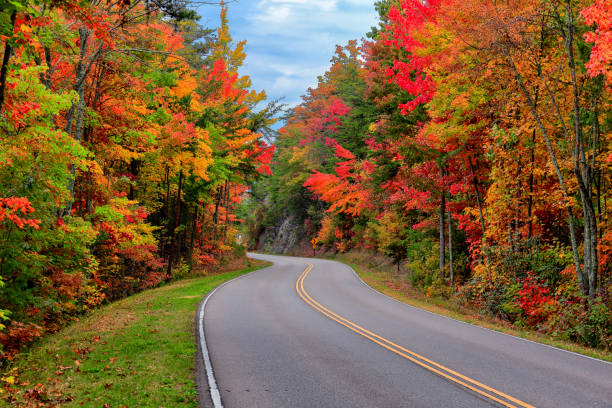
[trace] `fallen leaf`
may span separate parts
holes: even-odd
[[[2,380],[3,381],[9,384],[14,384],[15,382],[15,377],[13,376],[9,376],[7,377],[3,377]]]

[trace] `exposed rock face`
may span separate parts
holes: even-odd
[[[299,242],[303,235],[302,226],[295,221],[294,217],[290,216],[283,221],[280,227],[273,227],[267,228],[259,238],[258,245],[258,249],[265,252],[274,253],[285,254],[292,250]]]

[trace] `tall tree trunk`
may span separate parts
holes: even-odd
[[[557,160],[548,131],[544,125],[533,99],[531,95],[527,90],[522,76],[519,72],[507,47],[504,51],[508,62],[513,72],[522,94],[526,99],[533,115],[540,130],[544,137],[549,155],[551,161],[559,182],[560,186],[565,198],[571,203],[572,198],[569,194],[565,184],[565,180]],[[574,263],[579,284],[583,293],[588,294],[589,290],[588,275],[583,272],[578,251],[578,246],[576,236],[574,218],[570,203],[567,208],[569,229]],[[553,96],[549,89],[550,99],[554,102]]]
[[[192,223],[191,237],[190,240],[188,257],[189,259],[190,268],[193,269],[193,256],[195,240],[197,226],[197,222],[199,205],[197,202],[194,207],[194,213]]]
[[[482,235],[484,239],[485,236],[486,229],[485,226],[485,222],[483,212],[482,201],[480,195],[479,187],[479,183],[477,178],[475,172],[474,166],[470,158],[468,156],[468,161],[470,168],[472,179],[473,187],[474,185],[476,199],[479,212],[479,216],[481,227]]]
[[[101,87],[102,81],[105,77],[106,71],[106,65],[102,64],[98,64],[99,68],[97,69],[97,73],[95,77],[96,78],[95,83],[95,87],[93,91],[93,98],[91,98],[91,109],[97,109],[100,102],[100,98],[102,97],[103,93]]]
[[[43,74],[41,79],[41,83],[43,83],[47,89],[51,89],[52,84],[51,79],[52,81],[52,75],[53,75],[51,63],[52,59],[50,47],[46,46],[43,46],[43,50],[47,67],[47,71]]]
[[[224,235],[223,242],[227,244],[227,236],[229,225],[230,200],[231,194],[231,186],[230,181],[226,182],[226,187],[225,208],[225,220]]]
[[[0,68],[0,111],[1,113],[4,104],[6,85],[6,81],[8,69],[8,66],[12,52],[12,48],[9,42],[8,38],[5,42],[5,48],[1,67]],[[16,12],[15,10],[11,13],[10,20],[10,29],[12,34],[16,17]]]
[[[536,129],[533,129],[532,134],[532,144],[530,150],[530,172],[528,184],[529,186],[529,193],[527,206],[528,222],[528,239],[531,239],[533,235],[533,221],[532,217],[533,207],[534,187],[535,179],[534,175],[535,165],[536,132]],[[542,59],[544,51],[545,35],[545,22],[543,17],[541,22],[540,37],[540,44],[537,62],[537,75],[539,79],[542,75]],[[540,90],[540,85],[538,82],[534,94],[534,105],[537,110]]]
[[[593,176],[593,182],[596,188],[595,199],[597,210],[597,220],[599,225],[602,225],[603,219],[601,201],[601,187],[602,181],[601,172],[599,169],[595,170],[596,166],[596,158],[600,151],[600,135],[601,130],[599,124],[599,110],[597,100],[593,100],[593,116],[594,114],[592,131],[593,133],[591,163],[591,169],[597,172]],[[600,228],[598,238],[599,242],[602,238],[603,232],[603,228]]]
[[[602,182],[601,173],[598,173],[595,183],[596,191],[596,195],[597,211],[599,219],[598,220],[599,224],[601,225],[603,221],[602,204]],[[601,241],[604,228],[599,228],[599,234],[598,239]]]
[[[87,184],[86,205],[86,214],[91,214],[93,210],[93,203],[92,192],[94,187],[93,184],[93,178],[91,173],[90,172],[87,176]]]
[[[448,236],[449,244],[448,242],[449,250],[449,262],[450,280],[450,284],[451,288],[452,288],[454,284],[454,280],[453,257],[453,249],[452,245],[453,241],[452,228],[452,218],[450,208],[448,212],[447,211],[448,217]]]
[[[177,194],[174,220],[172,223],[172,227],[169,231],[170,237],[170,241],[168,258],[167,273],[167,281],[171,280],[172,274],[172,269],[173,263],[176,258],[176,253],[177,249],[176,246],[177,238],[175,232],[176,228],[179,226],[180,218],[181,204],[180,206],[181,198],[181,190],[182,188],[183,174],[181,169],[179,172],[179,178]]]
[[[170,183],[169,170],[170,172],[169,166],[166,165],[165,172],[166,195],[165,198],[165,216],[166,220],[169,220],[170,216]]]
[[[201,226],[200,237],[200,241],[199,243],[201,249],[202,245],[205,241],[205,234],[206,230],[205,226],[206,218],[206,204],[202,204],[202,209],[201,213],[202,215]]]
[[[222,199],[223,195],[223,188],[224,187],[220,186],[218,188],[216,200],[215,205],[215,209],[213,217],[214,232],[213,237],[214,241],[217,241],[218,231],[219,209],[220,203]]]
[[[528,238],[531,239],[533,235],[533,227],[532,210],[533,206],[534,184],[535,156],[535,150],[536,132],[535,128],[532,133],[532,144],[530,154],[530,172],[528,184],[529,184],[529,193],[527,206],[528,224]]]
[[[445,222],[446,202],[446,198],[445,191],[443,188],[441,192],[440,209],[440,221],[439,226],[440,230],[439,234],[440,254],[440,261],[439,265],[441,277],[444,275],[445,259]],[[444,174],[444,170],[441,166],[440,171],[440,177],[442,181]]]
[[[165,247],[165,252],[167,263],[166,280],[167,282],[171,281],[172,274],[173,258],[174,253],[173,252],[174,235],[174,231],[176,227],[174,224],[174,218],[170,217],[167,220],[167,233]]]
[[[597,219],[593,203],[592,190],[592,180],[593,170],[589,165],[586,159],[584,137],[582,126],[582,111],[574,54],[574,32],[575,28],[573,11],[571,7],[571,1],[567,1],[567,32],[564,38],[567,50],[572,88],[574,119],[574,136],[575,140],[574,159],[574,172],[578,182],[584,217],[584,260],[585,274],[588,280],[588,295],[593,299],[597,288],[598,258],[597,249]]]
[[[80,142],[82,138],[84,126],[84,116],[86,104],[85,97],[86,78],[97,53],[88,61],[86,57],[87,51],[87,44],[91,31],[84,27],[79,29],[80,51],[80,57],[75,70],[75,80],[73,88],[77,93],[78,98],[75,106],[74,102],[68,113],[66,128],[67,133],[72,135],[75,140]],[[69,171],[71,176],[68,185],[69,198],[63,213],[65,215],[69,215],[72,208],[76,171],[74,164],[70,164]]]
[[[181,199],[182,189],[183,179],[183,175],[182,168],[179,172],[179,178],[177,196],[176,204],[175,219],[175,228],[179,226],[180,225],[181,209]]]
[[[164,200],[164,204],[163,213],[161,223],[166,220],[168,227],[166,235],[166,239],[162,242],[161,249],[161,257],[165,259],[168,252],[168,242],[170,227],[170,186],[169,171],[169,167],[170,166],[166,165],[165,170],[165,177],[164,179],[166,187],[166,192]]]
[[[515,177],[517,182],[516,202],[515,206],[515,210],[513,231],[513,235],[512,240],[514,246],[518,240],[519,236],[519,232],[521,207],[521,201],[523,189],[520,177],[523,167],[521,159],[519,157],[517,165],[517,172]]]

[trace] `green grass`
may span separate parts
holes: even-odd
[[[365,267],[355,262],[356,258],[350,255],[336,255],[329,258],[345,263],[351,266],[368,285],[380,292],[392,298],[419,308],[438,314],[490,329],[563,349],[588,356],[612,362],[612,351],[590,348],[574,343],[554,338],[549,335],[531,330],[517,327],[508,322],[492,318],[445,299],[428,297],[422,293],[411,288],[404,277],[395,273],[392,265],[387,268]]]
[[[180,281],[157,289],[149,290],[106,306],[57,333],[48,337],[19,357],[12,370],[4,376],[4,382],[15,380],[11,390],[4,389],[5,398],[12,396],[13,401],[3,401],[10,406],[121,407],[197,407],[197,395],[194,378],[194,366],[196,347],[194,336],[194,314],[199,303],[204,296],[221,283],[266,265],[258,264],[258,266],[238,271]]]

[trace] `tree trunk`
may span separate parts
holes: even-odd
[[[80,58],[75,71],[75,82],[73,88],[77,93],[78,97],[77,103],[72,105],[67,116],[66,130],[68,134],[72,135],[75,140],[80,142],[82,138],[84,123],[84,116],[86,104],[85,101],[85,90],[86,82],[85,80],[91,66],[91,61],[87,62],[86,58],[87,48],[87,44],[89,37],[91,31],[87,28],[79,28],[80,50]],[[68,185],[69,198],[63,213],[65,215],[69,215],[72,208],[76,171],[74,164],[70,164],[69,171],[71,176]]]
[[[179,224],[180,220],[180,207],[182,182],[183,174],[181,169],[179,172],[179,180],[177,194],[174,222],[172,224],[172,228],[169,229],[170,239],[168,258],[167,273],[166,281],[170,281],[172,276],[172,269],[173,263],[176,257],[176,250],[177,252],[176,243],[177,239],[175,231]]]
[[[601,130],[599,124],[599,111],[596,99],[593,102],[593,116],[594,114],[592,132],[593,132],[591,164],[591,169],[595,170],[596,166],[596,157],[600,152],[600,135]],[[601,197],[601,187],[602,181],[601,172],[598,168],[593,176],[593,182],[596,188],[595,197],[595,201],[597,209],[597,221],[600,226],[604,221],[602,213]],[[599,228],[598,240],[601,240],[603,235],[603,228]]]
[[[567,34],[565,38],[571,77],[574,115],[574,135],[575,139],[574,160],[574,172],[578,182],[584,217],[584,273],[588,280],[588,295],[593,299],[597,288],[598,257],[597,250],[597,221],[592,198],[592,178],[593,170],[589,165],[586,159],[584,138],[582,126],[582,112],[580,94],[578,88],[578,80],[576,74],[576,69],[574,53],[574,17],[570,1],[567,2]]]
[[[12,48],[9,42],[9,38],[5,42],[5,48],[2,62],[2,66],[0,68],[0,113],[3,107],[5,97],[6,83],[7,74],[8,70],[8,66],[12,52]],[[16,17],[16,12],[15,10],[11,13],[10,20],[10,25],[11,33],[13,30]]]
[[[100,99],[103,93],[101,87],[102,81],[105,77],[106,71],[106,66],[103,64],[98,64],[99,66],[98,71],[96,75],[96,83],[95,88],[93,92],[93,97],[91,101],[91,105],[92,109],[97,109],[99,104]]]
[[[53,71],[52,73],[51,61],[52,63],[51,51],[49,47],[47,46],[43,46],[43,50],[47,67],[47,71],[42,75],[41,83],[43,83],[47,89],[51,89],[52,83],[51,83]]]
[[[206,212],[206,204],[203,204],[201,213],[202,213],[201,227],[200,236],[200,241],[199,243],[201,249],[203,247],[202,246],[205,241],[205,232]]]
[[[572,199],[566,187],[564,178],[557,160],[548,131],[544,125],[534,102],[525,85],[523,78],[516,67],[508,49],[505,52],[507,60],[514,74],[520,89],[526,99],[538,126],[544,137],[549,155],[559,182],[560,186],[565,197],[571,203]],[[574,219],[570,203],[567,208],[571,244],[574,263],[579,284],[583,293],[588,295],[589,287],[587,274],[583,274],[580,259],[578,252],[578,246],[576,237]],[[551,99],[554,101],[551,93]]]
[[[223,242],[227,244],[227,236],[229,225],[230,200],[231,194],[231,185],[229,181],[226,183],[225,212],[225,222]]]
[[[536,129],[533,129],[532,134],[532,144],[530,150],[530,173],[528,182],[529,186],[529,193],[527,206],[528,222],[528,239],[531,239],[533,235],[533,222],[532,218],[534,189],[535,152],[536,144]],[[542,58],[543,56],[545,39],[544,18],[543,18],[541,23],[540,38],[540,44],[537,65],[537,73],[539,79],[542,75]],[[534,94],[534,105],[537,110],[540,88],[540,84],[538,82]]]
[[[183,175],[182,168],[179,172],[179,180],[178,185],[177,198],[175,216],[175,228],[179,226],[180,225],[181,207],[181,198],[183,179]]]
[[[223,196],[223,187],[219,186],[218,188],[216,200],[215,205],[215,211],[213,217],[214,232],[213,237],[214,241],[218,240],[217,239],[218,233],[218,219],[220,202]]]
[[[165,212],[166,220],[169,220],[170,216],[170,185],[169,170],[170,172],[169,166],[166,166],[165,171],[166,192],[165,203]]]
[[[197,225],[198,212],[199,206],[197,202],[194,209],[194,213],[192,223],[192,228],[189,248],[189,252],[188,256],[189,258],[190,268],[193,269],[193,255]]]
[[[138,163],[140,162],[135,159],[131,159],[130,162],[130,172],[132,176],[133,176],[135,180],[137,175],[138,177],[139,168],[140,164]],[[129,180],[131,181],[129,185],[128,199],[130,200],[134,200],[135,198],[135,190],[133,180]]]
[[[169,168],[166,164],[165,171],[165,176],[166,192],[164,200],[164,206],[163,210],[164,214],[159,217],[165,217],[160,220],[160,223],[167,222],[168,228],[166,238],[162,243],[161,248],[161,257],[165,259],[168,252],[168,240],[170,228],[170,185],[169,172]]]
[[[445,275],[444,274],[445,260],[445,222],[446,202],[446,198],[444,188],[441,192],[440,209],[440,221],[439,225],[440,231],[439,235],[440,253],[440,262],[439,267],[441,276]],[[443,167],[440,170],[440,177],[442,180],[444,173]]]
[[[450,210],[446,213],[448,213],[448,236],[449,244],[448,242],[449,250],[449,261],[450,281],[450,285],[452,289],[454,282],[453,258],[453,251],[452,244],[453,240],[452,229],[452,219],[451,212]]]
[[[517,167],[517,172],[515,178],[517,181],[517,187],[515,209],[514,221],[512,243],[514,246],[518,240],[519,236],[519,227],[521,223],[520,219],[522,195],[523,190],[522,185],[520,178],[523,166],[522,161],[519,156]]]
[[[530,163],[529,188],[529,193],[527,206],[528,224],[528,238],[531,239],[533,235],[533,229],[532,210],[533,206],[534,184],[535,156],[535,150],[536,132],[535,128],[532,133],[532,143],[530,155]]]
[[[474,185],[476,199],[479,212],[479,215],[482,233],[483,239],[485,236],[485,232],[486,232],[484,219],[483,212],[482,202],[480,196],[479,188],[479,184],[476,176],[474,166],[470,158],[468,156],[468,161],[472,177],[473,187]]]

